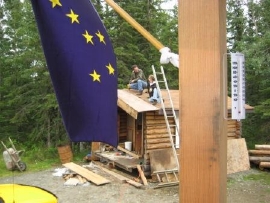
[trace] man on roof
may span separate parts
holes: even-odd
[[[147,88],[147,81],[143,72],[137,65],[132,65],[132,72],[129,83],[127,86],[129,89],[133,89],[138,90],[137,96],[138,95],[142,95],[145,88]]]

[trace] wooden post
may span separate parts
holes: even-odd
[[[96,151],[100,150],[100,142],[92,142],[91,145],[91,160],[95,161],[99,160],[99,157],[95,156],[94,153]]]
[[[180,185],[179,194],[181,203],[226,203],[226,179],[227,175],[226,168],[226,150],[227,145],[226,128],[226,124],[223,118],[226,94],[222,86],[224,77],[222,68],[223,56],[226,52],[226,0],[179,0],[179,46],[180,66],[179,70],[180,84],[180,133],[181,137],[180,150]]]

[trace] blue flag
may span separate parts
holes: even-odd
[[[45,56],[56,95],[64,123],[66,129],[71,141],[78,142],[98,141],[107,143],[113,146],[117,146],[118,142],[117,127],[117,76],[116,59],[110,39],[98,14],[92,4],[89,0],[31,0],[40,35]]]

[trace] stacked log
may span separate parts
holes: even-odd
[[[250,158],[249,156],[250,161],[256,164],[258,164],[260,169],[262,170],[266,168],[270,168],[270,145],[255,145],[255,149],[253,150],[249,150]]]
[[[241,122],[237,121],[238,120],[228,119],[227,126],[227,138],[230,139],[234,139],[241,138]]]
[[[157,112],[146,112],[145,118],[144,121],[144,152],[145,150],[144,159],[144,163],[143,168],[144,173],[147,177],[151,175],[150,159],[149,152],[162,149],[171,149],[172,147],[169,135],[167,131],[166,121],[165,120],[164,115],[161,115]],[[173,125],[175,124],[173,118],[168,118],[169,123]],[[174,127],[171,128],[171,133],[174,134],[176,133]]]
[[[147,112],[146,115],[144,126],[145,126],[144,130],[145,140],[145,150],[147,154],[150,151],[159,149],[170,148],[172,147],[171,144],[169,135],[167,129],[165,120],[164,115],[159,115],[158,113],[154,112]],[[168,118],[170,124],[174,125],[174,121],[173,118]],[[174,134],[176,133],[174,127],[171,128],[171,133]]]

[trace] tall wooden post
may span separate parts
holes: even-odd
[[[179,191],[181,203],[226,203],[226,165],[227,161],[226,154],[227,141],[226,128],[226,123],[223,118],[224,108],[226,104],[224,97],[224,91],[222,87],[223,81],[223,75],[222,66],[223,56],[226,52],[226,0],[179,0],[179,45],[180,67],[179,71],[180,77],[180,127],[181,131],[180,160],[180,187]]]

